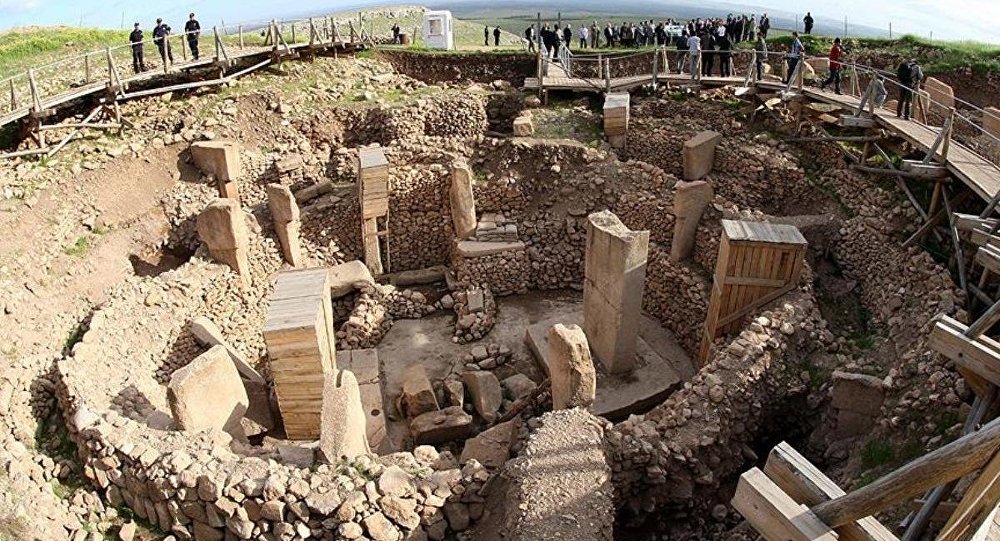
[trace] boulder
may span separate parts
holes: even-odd
[[[167,387],[167,399],[175,421],[181,429],[195,431],[216,429],[225,431],[238,439],[244,439],[241,422],[249,406],[249,400],[241,378],[227,351],[221,346],[215,346],[173,373]]]
[[[477,461],[485,467],[491,469],[499,468],[506,462],[510,455],[510,451],[520,428],[520,418],[516,418],[510,421],[496,425],[472,438],[467,440],[461,455],[460,462],[464,464],[473,459]]]
[[[416,445],[426,444],[430,445],[444,443],[466,438],[473,432],[472,417],[464,412],[461,406],[451,406],[441,410],[428,412],[421,415],[411,420],[410,425],[410,431]]]
[[[503,401],[503,394],[498,378],[490,371],[469,371],[462,374],[463,382],[468,390],[471,401],[476,410],[482,418],[491,423],[495,420]]]
[[[403,375],[402,389],[399,402],[400,413],[411,418],[439,409],[434,390],[423,366],[418,363],[405,368]]]
[[[586,337],[582,329],[576,325],[567,326],[557,323],[549,331],[548,337],[553,406],[554,410],[578,407],[586,408],[592,405],[596,394],[596,372]]]

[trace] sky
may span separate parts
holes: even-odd
[[[326,13],[352,9],[365,5],[388,5],[404,3],[421,3],[434,7],[447,7],[451,4],[460,4],[462,0],[389,1],[383,0],[286,0],[279,2],[267,0],[0,0],[0,30],[16,26],[64,24],[116,28],[138,21],[145,27],[151,27],[156,17],[161,17],[179,27],[188,12],[196,12],[203,26],[261,21],[276,18]],[[850,24],[862,24],[887,30],[891,20],[894,34],[911,33],[927,37],[933,32],[934,38],[958,40],[964,39],[1000,43],[1000,36],[994,26],[1000,19],[1000,0],[824,0],[814,4],[800,0],[748,0],[728,3],[748,5],[746,11],[767,9],[795,14],[813,8],[814,17],[842,22],[846,15]],[[552,1],[538,0],[540,5],[552,6]],[[677,3],[691,4],[692,0],[681,0]],[[601,3],[607,12],[607,0]],[[662,2],[650,1],[651,6]]]

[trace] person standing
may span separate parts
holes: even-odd
[[[536,40],[534,23],[524,30],[524,36],[527,42],[527,46],[528,52],[536,52],[536,48],[535,43]]]
[[[140,23],[136,22],[133,30],[129,36],[129,40],[131,47],[134,73],[138,74],[145,71],[143,44],[143,33],[140,27]]]
[[[814,20],[809,11],[803,19],[804,25],[804,33],[807,35],[811,34],[812,28],[813,30]]]
[[[194,60],[199,60],[199,41],[201,27],[199,22],[196,19],[194,13],[190,13],[189,18],[184,27],[186,38]],[[398,41],[398,26],[394,26],[394,43]]]
[[[676,69],[678,74],[683,73],[684,62],[687,55],[689,37],[686,28],[682,33],[675,38],[676,54]]]
[[[163,22],[162,18],[157,18],[157,23],[153,30],[153,41],[158,46],[159,54],[165,66],[168,62],[172,65],[173,61],[172,52],[169,41],[169,37],[171,30],[170,26]]]
[[[601,31],[596,19],[591,26],[589,30],[590,37],[591,43],[591,48],[595,49],[599,47],[600,43],[600,37]]]
[[[759,81],[763,79],[764,75],[764,62],[767,61],[768,55],[768,50],[765,39],[762,34],[758,34],[756,38],[755,48],[756,54],[756,80]]]
[[[840,38],[836,38],[829,54],[829,76],[820,86],[821,90],[825,90],[825,88],[828,84],[833,83],[836,94],[841,94],[840,86],[841,78],[841,71],[842,65],[840,61],[843,51]]]
[[[614,45],[614,33],[612,28],[611,23],[607,23],[607,24],[604,30],[605,40],[607,48],[612,48]]]
[[[697,34],[692,34],[688,39],[687,47],[689,58],[689,64],[692,81],[693,80],[697,79],[700,68],[701,44],[701,40]]]
[[[770,27],[770,23],[769,18],[765,12],[761,18],[759,26],[759,32],[765,40],[766,40]]]
[[[707,28],[701,37],[702,62],[702,74],[710,76],[714,66],[716,41],[714,35],[714,28]]]
[[[789,84],[804,51],[804,48],[801,41],[800,41],[798,32],[792,32],[792,44],[789,52],[786,57],[788,69],[788,74],[783,84]]]
[[[586,25],[582,25],[579,29],[578,34],[579,34],[580,46],[581,49],[585,49],[588,47],[589,37],[589,30]]]
[[[484,46],[488,47],[489,46],[489,42],[490,30],[488,25],[484,27]]]
[[[718,58],[720,65],[720,75],[723,77],[728,77],[732,74],[730,69],[732,54],[732,43],[728,35],[723,35],[715,39],[719,47]]]
[[[494,41],[494,46],[499,48],[501,35],[502,34],[500,26],[496,26],[493,31]]]
[[[570,49],[571,44],[573,36],[571,25],[567,24],[563,30],[563,40],[567,49]]]
[[[920,82],[923,77],[923,73],[919,65],[914,58],[901,63],[897,70],[897,76],[901,85],[899,102],[897,106],[897,117],[901,117],[907,120],[910,119],[911,106],[914,93],[919,91]]]

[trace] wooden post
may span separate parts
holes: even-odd
[[[16,97],[15,86],[13,78],[9,79],[10,95],[10,110],[13,111],[17,109],[17,101]]]
[[[29,68],[27,73],[28,73],[29,86],[31,95],[33,112],[38,113],[41,111],[41,103],[33,68]]]
[[[652,80],[653,90],[655,91],[657,87],[658,79],[658,67],[659,53],[658,49],[654,49],[652,71]]]
[[[84,55],[85,73],[85,82],[90,84],[91,76],[91,71],[89,58],[90,54],[88,53]]]
[[[181,44],[182,58],[186,63],[187,59],[187,48],[186,44],[187,40],[187,33],[185,32],[181,39]]]
[[[296,43],[296,31],[294,21],[291,25],[291,43],[294,44]]]
[[[272,49],[273,51],[277,51],[278,46],[277,31],[276,21],[272,18],[270,25],[270,33],[272,37],[271,41]]]
[[[995,454],[1000,438],[1000,420],[994,420],[978,431],[962,437],[919,458],[859,489],[840,497],[818,504],[810,509],[827,525],[836,528],[864,517],[869,516],[921,494],[927,490],[959,478],[980,468]]]
[[[244,41],[243,26],[239,24],[238,29],[239,48],[242,50],[244,49]]]
[[[610,57],[605,60],[605,72],[606,92],[609,93],[611,92],[611,76],[610,61]]]
[[[950,147],[950,143],[952,138],[954,125],[954,120],[956,112],[956,108],[952,107],[949,110],[949,116],[946,120],[945,125],[942,129],[944,134],[943,146],[941,151],[942,157],[942,161],[946,163]]]

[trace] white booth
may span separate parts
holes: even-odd
[[[453,24],[453,18],[450,11],[429,11],[424,13],[422,34],[424,43],[427,48],[434,49],[454,49]]]

